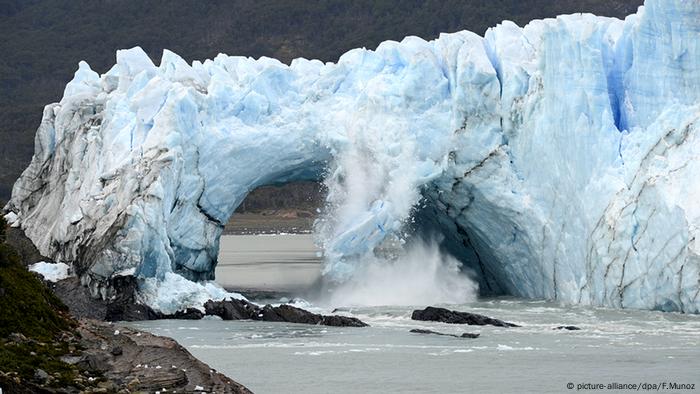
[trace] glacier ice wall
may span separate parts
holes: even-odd
[[[327,218],[316,226],[327,258],[324,274],[335,282],[350,279],[358,265],[389,243],[402,243],[406,225],[423,206],[443,231],[472,256],[469,266],[481,277],[481,286],[519,296],[556,299],[571,303],[698,312],[700,308],[700,246],[696,238],[700,221],[700,140],[700,3],[680,0],[648,0],[638,13],[623,21],[590,15],[571,15],[532,22],[522,28],[505,21],[481,37],[467,31],[442,35],[430,43],[415,37],[382,43],[376,50],[354,49],[334,63],[297,59],[288,66],[270,58],[252,59],[225,55],[191,65],[167,50],[156,67],[140,48],[118,51],[116,66],[100,76],[82,61],[61,102],[47,106],[36,139],[34,159],[14,187],[8,209],[42,253],[60,261],[72,262],[77,273],[97,293],[108,296],[105,278],[128,273],[153,281],[177,273],[192,280],[212,279],[222,228],[247,193],[258,185],[324,176],[329,189]]]

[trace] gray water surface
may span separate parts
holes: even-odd
[[[412,310],[426,306],[350,308],[340,313],[358,317],[372,326],[364,328],[345,328],[264,322],[204,320],[197,321],[169,320],[128,323],[138,328],[174,338],[201,360],[258,393],[548,393],[575,392],[578,384],[657,384],[662,392],[695,392],[700,390],[663,390],[661,384],[679,383],[700,385],[700,315],[564,306],[549,302],[508,299],[491,299],[460,305],[447,305],[451,309],[478,313],[523,325],[518,328],[481,327],[414,321],[410,319]],[[317,280],[321,266],[309,234],[281,236],[245,236],[223,237],[217,281],[230,287],[248,287],[272,290],[303,289]],[[482,334],[477,340],[408,333],[414,327],[455,334],[471,332]],[[580,326],[580,331],[553,330],[558,325]],[[300,306],[326,314],[332,311],[308,305]],[[570,382],[575,386],[572,391],[566,387]]]
[[[670,313],[562,307],[551,303],[500,299],[449,307],[479,313],[524,325],[519,328],[478,327],[414,321],[410,320],[411,307],[378,307],[354,309],[349,313],[370,324],[368,328],[342,328],[266,322],[202,320],[198,321],[165,320],[133,323],[138,328],[175,338],[198,358],[258,393],[496,393],[505,392],[551,393],[566,392],[566,383],[649,383],[672,382],[700,384],[700,316]],[[425,328],[447,333],[476,332],[482,334],[477,340],[408,333],[411,328]],[[559,331],[552,328],[563,324],[579,326],[582,331]]]
[[[225,235],[220,238],[220,246],[219,261],[216,268],[216,281],[224,287],[231,289],[250,289],[287,292],[302,292],[310,287],[320,278],[321,268],[320,250],[313,244],[313,236],[309,234],[283,234],[281,235]]]

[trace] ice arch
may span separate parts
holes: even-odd
[[[174,271],[194,280],[211,278],[221,229],[245,194],[257,185],[316,176],[322,167],[327,169],[329,220],[319,227],[328,259],[325,274],[339,281],[352,276],[354,265],[390,237],[399,236],[419,205],[432,208],[431,220],[448,235],[454,248],[470,251],[473,264],[483,277],[482,284],[519,296],[554,298],[574,303],[698,312],[700,264],[696,236],[700,222],[699,143],[697,137],[700,91],[700,5],[694,2],[649,0],[644,8],[624,21],[587,15],[574,15],[533,22],[521,29],[508,21],[488,31],[484,38],[468,32],[445,34],[430,43],[415,37],[382,43],[374,52],[358,48],[343,55],[337,64],[297,59],[289,67],[266,57],[258,60],[223,55],[190,65],[167,50],[157,68],[139,48],[118,52],[116,66],[100,77],[83,62],[59,103],[47,106],[37,135],[34,160],[16,184],[8,208],[42,252],[58,260],[74,262],[85,283],[106,296],[105,279],[122,273],[157,278]]]

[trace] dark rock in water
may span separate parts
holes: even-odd
[[[206,315],[213,315],[218,316],[225,320],[238,320],[245,319],[278,322],[287,322],[305,324],[354,327],[363,327],[368,325],[356,318],[343,316],[326,316],[314,313],[286,304],[275,307],[271,305],[266,305],[262,308],[250,302],[243,300],[236,300],[214,301],[211,300],[204,304]]]
[[[411,329],[410,331],[411,333],[426,334],[444,335],[449,336],[456,336],[452,334],[447,334],[425,329]]]
[[[265,305],[262,310],[262,321],[270,321],[287,322],[307,324],[320,324],[323,319],[321,315],[312,313],[302,309],[291,306],[291,305],[284,304],[277,307],[273,307],[270,305]]]
[[[321,325],[351,327],[364,327],[368,325],[356,318],[336,315],[328,316],[313,313],[287,304],[285,304],[275,307],[267,304],[261,311],[262,316],[261,320],[266,321],[279,321],[295,323]]]
[[[365,327],[369,326],[369,325],[356,318],[336,315],[332,315],[328,316],[323,316],[322,325],[332,326],[353,327]]]
[[[581,330],[581,328],[574,326],[568,325],[564,325],[566,326],[559,326],[554,328],[554,329],[559,330]]]
[[[165,315],[162,316],[163,319],[173,319],[194,320],[198,320],[204,317],[204,313],[196,308],[188,308],[183,311],[178,311],[173,314]]]
[[[257,319],[259,313],[259,308],[258,306],[247,301],[242,300],[232,299],[233,300],[215,301],[209,300],[204,305],[206,315],[213,315],[218,316],[225,320]]]
[[[434,321],[455,324],[480,325],[491,325],[501,327],[519,327],[518,325],[500,320],[487,317],[487,316],[465,312],[453,311],[444,308],[428,307],[423,310],[414,310],[412,314],[412,320],[429,321]]]
[[[444,336],[449,336],[459,338],[477,338],[481,335],[478,333],[464,333],[460,335],[442,333],[430,330],[424,329],[411,329],[410,331],[411,333],[426,334],[430,334]]]

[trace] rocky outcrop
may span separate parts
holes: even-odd
[[[284,322],[319,325],[350,327],[364,327],[368,325],[357,318],[337,315],[323,315],[317,314],[286,304],[276,306],[266,305],[262,308],[252,303],[242,300],[236,300],[214,301],[209,300],[205,305],[205,314],[218,316],[225,320],[238,320],[245,319],[278,322]]]
[[[114,322],[119,321],[133,321],[167,319],[178,319],[195,320],[200,319],[206,315],[218,316],[225,320],[253,320],[287,322],[305,324],[354,327],[363,327],[368,325],[356,318],[337,315],[320,315],[286,304],[278,306],[266,305],[262,307],[245,300],[235,299],[220,301],[210,300],[204,304],[204,311],[194,308],[188,308],[168,314],[157,311],[146,305],[138,303],[136,299],[137,281],[134,276],[121,276],[110,279],[111,285],[116,291],[115,296],[107,300],[93,298],[87,288],[82,286],[77,278],[73,277],[55,283],[45,282],[53,291],[68,307],[71,313],[77,317],[94,319]]]
[[[477,338],[481,335],[478,333],[466,333],[466,332],[460,335],[451,334],[443,333],[425,329],[411,329],[410,331],[411,333],[424,334],[428,334],[444,336],[449,336],[459,338]]]
[[[57,349],[64,348],[69,350],[51,365],[63,363],[68,373],[49,373],[38,367],[29,377],[8,370],[6,365],[0,366],[0,387],[11,393],[62,393],[95,392],[153,392],[165,389],[171,392],[189,392],[200,391],[222,393],[251,393],[246,388],[214,370],[194,357],[184,348],[172,339],[117,325],[89,319],[79,319],[73,332],[65,332],[53,342],[44,343],[17,333],[0,340],[0,347],[20,347],[34,350],[30,353],[35,357],[47,347]]]
[[[482,315],[465,312],[453,311],[444,308],[430,307],[430,306],[422,310],[414,310],[411,317],[413,320],[428,321],[433,321],[453,324],[482,325],[491,325],[499,327],[519,327],[518,325]]]
[[[92,320],[85,319],[80,321],[77,331],[80,337],[80,345],[86,349],[81,356],[64,360],[102,374],[111,383],[106,385],[108,390],[116,390],[120,388],[126,388],[131,391],[158,391],[162,390],[192,392],[199,386],[198,391],[225,393],[251,393],[244,387],[198,360],[174,340],[121,326]]]
[[[27,271],[19,256],[4,239],[5,221],[0,218],[0,390],[10,393],[64,393],[103,392],[118,393],[159,391],[165,388],[169,391],[186,392],[204,391],[222,393],[250,393],[247,389],[199,361],[173,339],[152,335],[148,333],[91,319],[76,319],[68,314],[69,309],[55,296],[37,276]],[[82,288],[76,281],[64,287],[80,297]],[[118,285],[123,289],[134,286],[130,279]],[[86,313],[91,304],[81,305],[81,313]],[[130,302],[133,300],[116,298],[112,302]],[[109,305],[103,307],[96,314],[106,313]],[[183,316],[191,315],[192,311],[184,311]]]
[[[131,321],[152,320],[165,318],[163,314],[154,310],[148,306],[136,302],[137,279],[132,276],[119,276],[110,279],[110,286],[117,290],[112,298],[105,300],[93,297],[88,288],[81,285],[80,280],[74,276],[54,283],[44,282],[53,292],[69,309],[71,314],[78,318],[86,318],[107,321]],[[177,312],[179,318],[186,318],[191,315],[183,312]]]

